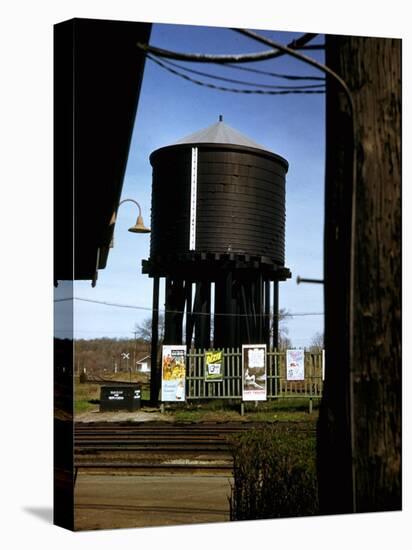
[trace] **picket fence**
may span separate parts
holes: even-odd
[[[213,350],[191,348],[187,354],[186,385],[186,400],[218,399],[242,399],[242,350],[235,348],[222,348],[223,356],[223,381],[205,381],[205,352]],[[305,370],[305,378],[301,381],[288,381],[286,375],[286,351],[269,350],[266,355],[267,365],[267,400],[286,398],[304,398],[309,399],[311,411],[312,399],[321,399],[323,387],[322,366],[322,352],[305,352],[304,366]]]

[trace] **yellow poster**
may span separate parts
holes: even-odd
[[[162,349],[162,376],[161,401],[185,401],[186,356],[186,346],[182,345],[164,345]]]
[[[209,351],[205,353],[205,381],[223,381],[223,351]]]

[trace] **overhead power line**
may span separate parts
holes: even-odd
[[[206,82],[194,79],[166,65],[162,62],[152,56],[148,56],[150,60],[157,64],[167,71],[184,79],[192,83],[202,86],[222,91],[236,93],[249,94],[272,95],[302,94],[321,94],[326,93],[324,89],[319,90],[307,89],[295,89],[291,87],[287,89],[277,90],[246,89],[230,88],[219,86]]]
[[[71,297],[69,298],[63,298],[54,300],[55,302],[78,301],[91,303],[108,306],[148,311],[157,311],[150,307],[103,301],[94,299],[79,297]],[[302,312],[292,313],[288,312],[280,315],[272,313],[268,314],[264,313],[258,314],[245,314],[223,313],[216,313],[215,311],[214,316],[233,317],[242,317],[244,316],[249,317],[253,315],[257,317],[280,317],[284,318],[306,316],[318,316],[325,314],[322,312]],[[161,313],[184,314],[186,311],[179,310],[159,309],[158,312]],[[198,312],[194,311],[189,313],[192,315],[201,315],[210,316],[212,313]]]
[[[162,61],[167,66],[171,66],[181,70],[209,78],[223,81],[233,83],[263,88],[280,89],[294,90],[295,89],[307,89],[324,88],[324,82],[321,84],[306,84],[298,86],[284,85],[276,85],[250,82],[242,80],[234,79],[223,77],[218,75],[200,71],[195,70],[175,63],[170,61]],[[147,55],[148,58],[155,61],[154,57],[150,55]]]
[[[247,54],[238,54],[232,55],[220,54],[216,55],[212,54],[184,53],[167,50],[141,43],[137,43],[137,47],[147,53],[155,55],[159,57],[163,57],[181,61],[191,61],[207,63],[239,63],[264,60],[276,58],[284,55],[286,53],[280,48],[276,48],[263,52]],[[290,49],[298,49],[317,36],[317,34],[307,33],[287,44]]]
[[[260,35],[252,31],[244,29],[237,29],[233,28],[232,30],[253,39],[258,42],[270,45],[305,63],[310,65],[315,68],[330,76],[339,83],[345,93],[349,103],[353,115],[353,100],[349,88],[343,79],[331,69],[325,65],[307,56],[295,51],[289,45],[285,46],[273,40]]]
[[[320,81],[325,82],[325,77],[321,76],[311,76],[293,75],[280,73],[276,73],[259,69],[248,67],[241,66],[240,64],[225,63],[224,66],[243,71],[270,76],[276,78],[291,80],[305,80]]]

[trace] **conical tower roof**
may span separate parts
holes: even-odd
[[[173,145],[204,143],[213,144],[211,143],[222,144],[226,144],[244,146],[271,152],[271,151],[224,123],[221,115],[218,122],[206,128],[191,134],[175,142]]]

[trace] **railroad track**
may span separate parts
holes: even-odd
[[[90,425],[77,424],[75,428],[75,461],[77,466],[91,468],[99,466],[110,468],[118,467],[137,468],[149,470],[155,467],[161,469],[226,469],[231,468],[232,463],[229,438],[233,435],[245,430],[245,426],[240,423],[216,424],[178,424],[150,422],[135,424],[120,423],[114,424],[102,423]]]
[[[111,470],[115,468],[141,470],[147,472],[154,470],[163,471],[227,471],[232,469],[232,458],[230,450],[231,437],[253,428],[262,427],[262,423],[237,422],[219,423],[195,423],[191,424],[163,422],[129,423],[109,423],[104,422],[91,424],[75,423],[75,464],[77,468],[97,469],[102,468]],[[302,423],[302,427],[294,426],[298,429],[308,428]]]
[[[87,383],[98,385],[113,386],[133,386],[138,385],[144,388],[150,387],[148,381],[133,381],[117,380],[103,377],[99,375],[89,375],[86,380]]]

